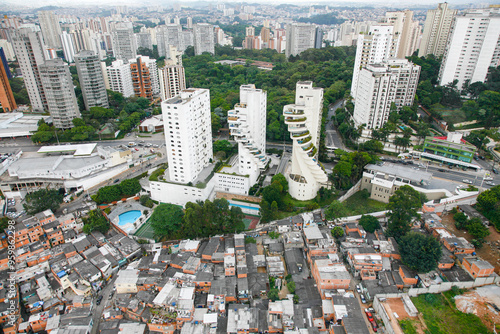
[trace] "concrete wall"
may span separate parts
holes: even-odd
[[[362,179],[360,179],[357,183],[342,196],[338,199],[340,203],[346,200],[361,189]]]

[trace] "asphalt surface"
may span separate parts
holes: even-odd
[[[328,148],[339,148],[345,150],[345,145],[344,145],[340,136],[338,133],[336,128],[331,120],[331,118],[335,115],[335,111],[343,105],[344,100],[340,100],[329,106],[328,117],[328,122],[325,128],[326,135],[325,146]]]
[[[104,309],[111,305],[112,301],[108,299],[110,294],[113,290],[114,283],[116,279],[117,275],[115,274],[111,280],[108,283],[99,293],[95,294],[93,299],[94,301],[94,307],[92,311],[93,317],[93,326],[90,334],[97,334],[99,329],[100,322]],[[100,304],[101,305],[96,305],[96,300],[99,295],[104,296]]]

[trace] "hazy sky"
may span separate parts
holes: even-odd
[[[143,1],[131,0],[77,0],[79,1],[63,0],[0,0],[0,3],[6,3],[14,5],[24,5],[30,7],[38,7],[50,5],[61,6],[110,5],[148,6],[155,5],[161,5],[167,7],[172,4],[177,3],[187,3],[199,2],[199,0],[165,1],[147,0]],[[324,1],[318,1],[310,2],[302,0],[273,0],[272,3],[288,3],[301,5],[324,4],[336,5],[353,4],[357,5],[362,4],[394,7],[428,5],[436,4],[445,0],[356,0],[346,0]],[[456,5],[470,4],[480,6],[478,5],[495,2],[490,1],[466,0],[449,0],[447,1],[451,6]],[[246,3],[271,3],[271,1],[259,0],[250,0]],[[229,2],[234,3],[234,1],[205,1],[208,3],[220,3]]]

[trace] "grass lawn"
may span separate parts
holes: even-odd
[[[333,195],[328,199],[324,200],[319,203],[317,203],[314,199],[312,200],[302,201],[295,199],[288,193],[287,193],[284,199],[285,202],[289,202],[295,207],[307,207],[308,205],[312,205],[319,204],[320,208],[328,205],[336,199],[338,198],[338,196],[334,195]]]
[[[350,215],[358,215],[386,210],[387,204],[372,199],[366,198],[365,192],[359,191],[343,202],[344,204],[350,212],[349,216]]]
[[[451,292],[447,292],[446,295],[442,294],[425,294],[411,298],[418,310],[421,313],[427,328],[425,334],[446,334],[450,333],[473,334],[484,334],[491,333],[476,315],[463,313],[456,309]],[[418,320],[403,322],[405,333],[415,333],[415,327],[410,323]]]

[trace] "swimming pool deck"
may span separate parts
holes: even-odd
[[[133,234],[136,230],[140,228],[147,219],[152,212],[152,210],[146,207],[135,201],[130,201],[125,203],[121,203],[116,206],[108,216],[109,220],[114,224],[129,234]],[[142,222],[137,227],[132,223],[128,223],[121,226],[118,224],[119,220],[119,215],[129,211],[134,211],[132,210],[137,210],[141,212],[141,216],[135,222],[140,221],[140,218],[142,218]],[[147,209],[149,213],[146,218],[143,213]]]

